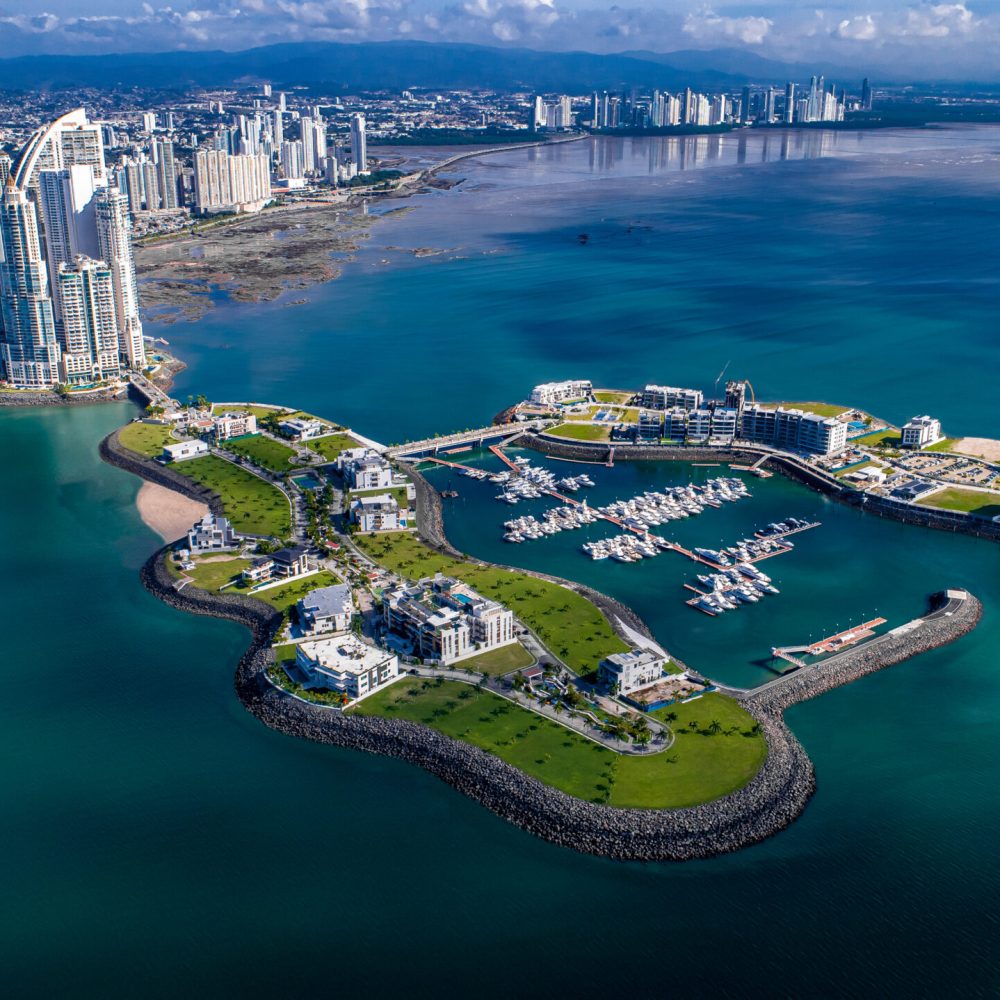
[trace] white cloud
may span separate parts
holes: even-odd
[[[771,19],[761,16],[750,16],[736,17],[720,16],[711,11],[688,14],[683,23],[683,31],[699,41],[737,41],[747,45],[760,45],[767,36],[774,23]]]
[[[872,41],[878,38],[879,32],[874,16],[870,14],[864,14],[840,21],[836,30],[836,37],[858,41]]]
[[[104,52],[217,47],[232,50],[290,40],[381,40],[399,38],[609,52],[638,48],[667,53],[678,48],[747,48],[773,59],[800,62],[831,62],[857,67],[860,74],[999,78],[995,55],[1000,45],[1000,10],[988,0],[909,2],[905,0],[832,0],[832,6],[806,7],[803,0],[714,0],[734,4],[719,10],[701,0],[628,0],[629,6],[610,0],[172,0],[177,6],[156,6],[156,0],[117,0],[121,14],[105,15],[107,0],[75,0],[77,13],[63,17],[43,7],[54,0],[0,0],[11,5],[0,16],[0,53],[13,54],[36,52]],[[103,5],[88,14],[87,3]]]

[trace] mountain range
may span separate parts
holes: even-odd
[[[500,48],[464,44],[391,41],[356,43],[307,42],[274,44],[238,52],[216,50],[99,55],[37,55],[0,59],[0,79],[17,83],[12,89],[63,89],[77,87],[142,87],[168,90],[195,87],[219,87],[269,81],[277,87],[305,87],[328,93],[410,89],[487,89],[579,93],[594,89],[661,88],[672,91],[688,86],[706,89],[737,87],[747,83],[780,84],[786,80],[807,81],[811,72],[822,72],[859,87],[861,72],[826,67],[807,67],[773,61],[736,49],[666,53],[635,52],[606,55],[583,52],[555,52],[506,47]]]

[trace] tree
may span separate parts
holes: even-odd
[[[718,720],[713,719],[708,726],[709,730],[713,735],[717,734],[721,731],[722,727]]]

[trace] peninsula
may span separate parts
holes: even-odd
[[[711,569],[699,609],[717,615],[776,592],[756,562],[791,548],[787,535],[814,525],[776,524],[726,550],[687,551],[654,526],[730,502],[750,502],[747,482],[778,472],[872,513],[996,539],[998,522],[977,512],[915,502],[965,486],[943,485],[945,475],[992,466],[951,449],[903,448],[910,427],[898,430],[866,414],[821,404],[756,404],[749,384],[733,381],[719,402],[658,385],[639,390],[602,389],[579,381],[541,385],[489,427],[388,448],[326,418],[271,403],[222,403],[181,406],[148,387],[149,412],[102,442],[104,459],[204,507],[207,513],[149,559],[141,574],[146,587],[177,609],[240,621],[254,637],[236,672],[236,689],[245,707],[265,724],[288,734],[410,760],[529,832],[577,850],[629,860],[683,860],[735,850],[778,832],[802,813],[816,784],[812,763],[781,717],[788,706],[957,639],[975,627],[982,611],[977,597],[945,580],[910,622],[873,621],[807,646],[773,651],[783,662],[773,679],[750,690],[729,686],[682,662],[656,641],[637,614],[611,597],[564,578],[476,559],[455,550],[445,534],[441,495],[423,471],[443,465],[496,482],[506,503],[550,497],[561,502],[539,521],[529,516],[508,533],[536,539],[586,523],[611,523],[628,538],[610,553],[624,563],[672,550]],[[633,459],[729,462],[733,473],[603,508],[569,496],[593,483],[585,470],[557,478],[526,456],[505,451],[512,444],[580,462],[604,464]],[[886,490],[918,459],[958,464],[919,470],[936,483],[928,495],[903,501]],[[783,424],[781,440],[742,429]],[[689,436],[687,430],[713,424],[734,433]],[[876,466],[885,478],[847,475]],[[601,547],[593,541],[582,548],[594,559]],[[992,475],[972,492],[991,491]]]

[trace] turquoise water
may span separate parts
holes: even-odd
[[[781,515],[816,516],[823,526],[797,537],[795,552],[766,562],[783,594],[715,620],[682,606],[686,563],[671,553],[635,567],[592,563],[573,551],[576,533],[514,547],[499,542],[498,522],[527,508],[494,505],[488,486],[460,478],[448,525],[460,547],[576,575],[632,602],[670,648],[699,668],[742,684],[767,676],[759,661],[773,642],[793,642],[876,607],[889,618],[911,617],[931,588],[969,585],[987,604],[981,628],[960,642],[795,708],[788,719],[815,761],[820,789],[801,820],[777,838],[734,856],[683,866],[617,865],[549,846],[504,824],[414,767],[278,737],[247,716],[232,693],[232,671],[247,636],[236,625],[174,613],[140,589],[135,572],[157,542],[134,513],[135,480],[98,462],[96,443],[131,412],[128,405],[0,413],[5,651],[0,720],[0,801],[4,802],[0,955],[10,996],[345,995],[595,995],[681,991],[734,996],[995,995],[997,726],[1000,721],[998,548],[863,518],[780,479],[752,483],[753,499],[677,525],[677,538],[712,543]],[[813,396],[873,405],[893,419],[928,410],[944,417],[948,431],[987,432],[997,303],[995,130],[833,139],[819,160],[737,147],[700,159],[634,143],[557,153],[505,155],[464,167],[467,185],[420,200],[420,210],[381,226],[342,282],[310,291],[308,307],[222,307],[204,323],[162,331],[191,366],[178,390],[296,402],[386,439],[479,423],[539,379],[577,373],[629,385],[643,378],[710,385],[727,359],[769,397],[802,396],[803,378],[815,379]],[[713,472],[623,465],[594,472],[596,498]],[[452,248],[440,257],[380,264],[390,245]]]

